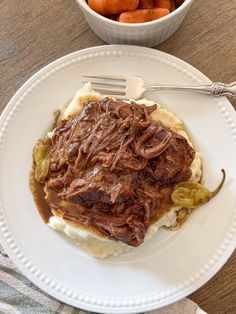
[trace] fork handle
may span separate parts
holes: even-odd
[[[208,85],[196,86],[174,86],[154,85],[146,85],[145,88],[147,90],[163,90],[184,91],[189,91],[203,93],[210,94],[216,96],[226,96],[234,98],[236,98],[236,82],[234,82],[227,84],[219,82],[216,82]]]

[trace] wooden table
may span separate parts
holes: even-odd
[[[0,5],[0,19],[1,23],[0,32],[0,113],[4,108],[11,97],[23,83],[34,73],[45,65],[59,57],[76,50],[104,44],[90,29],[83,17],[74,0],[59,1],[55,0],[46,1],[42,0],[21,1],[17,0],[1,0]],[[169,39],[156,48],[169,53],[190,63],[201,71],[214,81],[230,82],[236,79],[236,0],[225,0],[219,5],[219,1],[211,0],[197,0],[193,5],[186,19],[178,31]],[[196,302],[206,311],[213,314],[230,314],[236,313],[236,252],[225,265],[207,284],[189,297]],[[231,102],[236,109],[236,100]]]

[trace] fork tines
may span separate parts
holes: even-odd
[[[126,91],[126,80],[124,77],[120,76],[102,76],[86,75],[84,76],[83,77],[83,83],[87,83],[90,82],[95,90],[104,94],[108,94],[111,96],[124,96]]]

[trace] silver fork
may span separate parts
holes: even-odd
[[[236,82],[226,84],[218,82],[207,85],[191,86],[157,85],[147,85],[141,77],[135,76],[124,76],[102,75],[98,76],[90,75],[84,75],[83,78],[83,83],[90,82],[95,90],[103,94],[117,98],[122,99],[138,99],[142,96],[145,91],[152,90],[186,91],[210,94],[214,96],[226,96],[236,98]]]

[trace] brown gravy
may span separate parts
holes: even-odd
[[[162,187],[159,192],[162,196],[161,203],[160,201],[160,206],[156,212],[156,214],[154,218],[153,218],[151,222],[152,224],[156,222],[161,219],[163,215],[164,215],[173,207],[173,203],[171,199],[171,195],[173,188],[174,187]]]
[[[37,182],[34,177],[34,169],[32,169],[30,173],[29,183],[32,194],[37,208],[41,216],[45,223],[48,223],[49,219],[52,215],[51,209],[47,202],[45,198],[44,185]]]

